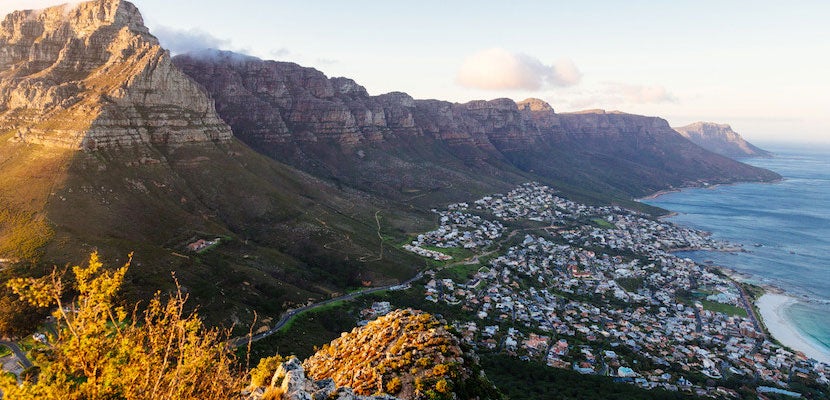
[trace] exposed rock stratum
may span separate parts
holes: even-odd
[[[7,15],[0,25],[0,132],[13,131],[15,140],[52,146],[89,149],[147,143],[166,145],[194,142],[227,141],[232,137],[230,128],[217,116],[213,103],[202,89],[172,64],[169,54],[148,31],[137,8],[129,2],[118,0],[97,0],[73,5],[63,5],[40,10],[17,11]]]

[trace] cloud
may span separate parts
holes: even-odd
[[[71,1],[69,0],[2,0],[0,3],[0,16],[4,16],[16,10],[29,10],[33,9],[36,10],[50,7],[65,4],[69,5],[68,9],[72,9],[76,5],[82,2],[78,0]]]
[[[574,109],[595,108],[611,108],[629,105],[672,103],[678,102],[678,98],[670,92],[665,87],[658,85],[650,85],[630,84],[615,82],[605,82],[598,88],[585,91],[578,93],[568,101],[565,101],[569,107]]]
[[[282,47],[284,48],[274,49],[273,49],[268,52],[268,55],[276,59],[281,59],[287,57],[290,53],[291,55],[291,51],[286,48]]]
[[[152,29],[152,33],[158,38],[162,46],[174,54],[180,54],[207,49],[229,49],[231,45],[231,40],[218,38],[209,33],[199,29],[181,30],[164,26],[157,26]]]
[[[606,85],[610,90],[610,92],[618,94],[624,100],[629,103],[642,104],[676,102],[676,97],[669,92],[665,87],[658,85],[635,85],[619,83],[607,83]]]
[[[335,59],[327,58],[317,58],[315,61],[316,64],[328,66],[329,65],[333,65],[338,63],[339,61]]]
[[[466,58],[458,71],[457,82],[464,87],[492,90],[507,90],[512,89],[539,90],[545,87],[554,86],[562,87],[577,85],[583,76],[571,60],[563,60],[550,65],[546,65],[538,59],[522,53],[513,53],[501,48],[492,48],[474,54]]]

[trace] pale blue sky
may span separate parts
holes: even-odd
[[[769,141],[774,139],[830,142],[830,1],[774,1],[527,1],[523,2],[455,1],[219,1],[135,0],[152,31],[175,50],[207,44],[251,54],[262,58],[289,61],[316,68],[331,76],[348,76],[366,87],[371,94],[402,90],[417,98],[436,98],[454,101],[508,97],[518,100],[528,97],[543,98],[559,111],[599,108],[665,117],[674,126],[701,120],[728,123],[750,140]],[[0,13],[23,5],[29,8],[62,3],[58,0],[0,0]]]

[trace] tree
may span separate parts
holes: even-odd
[[[35,331],[38,325],[48,314],[48,309],[34,306],[25,301],[20,300],[16,295],[0,288],[0,337],[12,338],[25,336]]]
[[[53,339],[53,347],[35,360],[41,371],[36,382],[27,382],[18,387],[12,379],[0,383],[0,387],[9,399],[188,399],[229,398],[240,390],[242,382],[235,370],[232,348],[225,343],[225,334],[215,329],[206,329],[196,313],[185,314],[184,307],[187,297],[179,290],[165,301],[158,292],[140,314],[135,307],[131,314],[113,301],[122,284],[130,262],[115,270],[105,270],[96,253],[91,253],[87,267],[76,266],[71,269],[77,283],[77,297],[68,303],[63,300],[65,271],[54,270],[52,274],[40,279],[19,278],[9,281],[8,286],[24,300],[36,306],[58,306],[53,314],[57,321],[58,337]]]

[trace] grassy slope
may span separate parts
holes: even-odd
[[[54,152],[39,146],[13,144],[3,140],[0,150],[0,197],[9,216],[0,222],[0,234],[49,238],[28,246],[13,246],[5,256],[37,260],[40,267],[80,262],[96,248],[113,264],[124,262],[129,252],[135,252],[126,293],[130,299],[145,299],[155,291],[173,288],[172,271],[211,322],[249,322],[255,309],[262,316],[276,316],[285,306],[344,291],[369,280],[374,284],[409,278],[423,261],[394,247],[407,233],[432,224],[432,216],[355,192],[341,189],[259,155],[238,142],[220,146],[202,145],[170,149],[147,147],[83,153]],[[184,247],[191,239],[222,237],[222,244],[201,254],[188,253]],[[15,275],[40,274],[45,268],[31,268],[26,263],[10,272]],[[26,227],[37,230],[37,235],[19,234]],[[381,244],[381,237],[395,239]],[[31,221],[45,221],[39,226]]]

